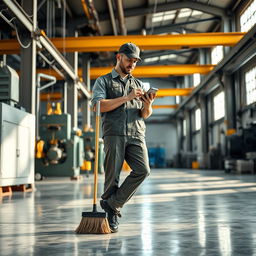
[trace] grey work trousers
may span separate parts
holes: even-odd
[[[104,192],[101,199],[105,199],[112,208],[119,211],[122,207],[131,197],[136,191],[138,187],[143,181],[150,173],[150,170],[148,157],[147,146],[146,148],[145,138],[141,137],[123,136],[104,136],[104,144],[105,158],[104,163],[105,175]],[[119,182],[120,174],[124,160],[128,163],[132,170],[119,187]]]

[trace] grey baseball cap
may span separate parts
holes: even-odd
[[[139,47],[132,43],[126,43],[122,45],[121,46],[119,49],[118,53],[123,53],[129,58],[136,58],[140,60],[141,60],[140,56],[138,55],[140,55],[140,51]]]

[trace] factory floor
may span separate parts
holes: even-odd
[[[8,255],[15,256],[24,255],[28,256],[36,255],[99,256],[103,255],[114,256],[124,255],[139,256],[158,256],[179,255],[190,256],[217,255],[228,256],[234,255],[249,256],[256,255],[256,176],[251,174],[238,175],[233,173],[227,174],[222,171],[163,169],[152,169],[151,174],[130,201],[122,210],[122,216],[119,220],[119,232],[114,234],[100,235],[87,234],[83,235],[78,235],[73,232],[81,221],[81,211],[91,211],[91,203],[93,175],[81,181],[72,181],[67,178],[47,178],[40,182],[36,182],[36,192],[16,192],[10,197],[0,198],[0,256]],[[103,188],[103,175],[99,176],[99,193]],[[122,172],[123,179],[128,172]]]

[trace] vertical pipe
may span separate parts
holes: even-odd
[[[123,8],[123,4],[122,0],[116,0],[117,5],[118,15],[120,26],[120,30],[122,35],[127,35],[127,29],[126,31],[125,21]]]
[[[65,42],[66,34],[66,2],[65,0],[61,2],[63,2],[63,16],[62,25],[62,29],[63,45],[63,55],[66,56],[66,40]]]
[[[32,114],[36,114],[36,104],[35,100],[36,92],[36,41],[33,37],[32,39],[32,59],[31,63],[32,71],[31,77],[32,75],[32,82],[31,86],[32,90],[31,108],[31,112]],[[33,0],[33,31],[35,32],[37,28],[37,0]]]
[[[83,56],[82,63],[82,73],[83,81],[85,82],[87,91],[90,91],[90,56],[91,55],[87,54]],[[83,127],[85,128],[86,126],[88,129],[91,125],[91,116],[90,105],[90,101],[89,99],[85,99],[83,103],[82,122]]]
[[[114,35],[117,35],[117,29],[115,19],[114,13],[113,9],[112,0],[108,0],[108,5],[110,17],[113,30]]]
[[[64,98],[63,96],[64,104],[63,102],[64,107],[63,105],[63,111],[66,115],[67,113],[67,82],[64,82],[63,94]]]

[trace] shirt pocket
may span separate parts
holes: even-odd
[[[123,95],[123,89],[121,84],[119,83],[113,82],[112,84],[111,91],[111,95],[113,98],[120,97]]]

